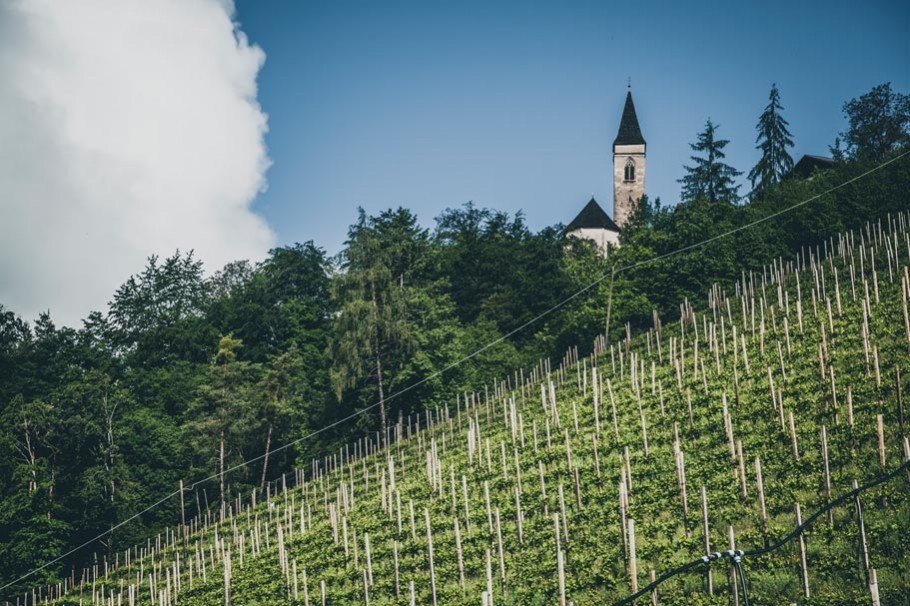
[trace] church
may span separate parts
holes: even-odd
[[[610,217],[593,197],[566,228],[566,235],[591,240],[606,256],[609,245],[618,246],[620,230],[626,225],[633,210],[634,204],[644,195],[645,177],[646,143],[642,135],[630,89],[627,94],[618,132],[613,144],[613,218]]]

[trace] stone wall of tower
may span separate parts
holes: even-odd
[[[613,158],[614,178],[614,194],[613,217],[614,222],[622,229],[627,222],[632,211],[632,205],[644,195],[645,189],[645,145],[640,144],[636,145],[615,145]],[[635,178],[631,181],[625,180],[625,168],[630,158],[635,165]]]

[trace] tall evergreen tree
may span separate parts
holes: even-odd
[[[789,123],[780,113],[783,108],[780,102],[780,95],[776,84],[772,84],[768,104],[759,118],[756,128],[758,132],[756,149],[761,150],[762,155],[757,164],[753,167],[748,176],[752,185],[754,197],[761,197],[774,184],[780,181],[793,167],[793,159],[787,151],[787,147],[793,147],[792,136],[788,129]]]
[[[708,118],[704,131],[697,135],[697,143],[690,144],[691,150],[703,153],[705,157],[691,156],[695,166],[685,166],[687,173],[679,182],[683,184],[682,197],[683,201],[692,201],[703,198],[713,203],[720,201],[737,202],[739,186],[734,184],[734,178],[743,173],[722,162],[725,156],[723,149],[730,141],[716,138],[716,132],[719,127]]]

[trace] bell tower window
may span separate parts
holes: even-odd
[[[624,171],[624,181],[629,182],[635,181],[635,164],[633,160],[629,157],[625,166]]]

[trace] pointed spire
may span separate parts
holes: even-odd
[[[646,143],[642,135],[633,102],[629,83],[629,87],[618,133],[613,145],[645,145]]]

